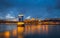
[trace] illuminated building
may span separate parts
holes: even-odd
[[[35,20],[35,18],[31,18],[31,20]]]

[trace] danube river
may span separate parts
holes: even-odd
[[[25,27],[16,27],[19,25],[15,24],[0,24],[0,38],[60,38],[60,25],[31,25],[33,24],[29,25],[25,25]]]

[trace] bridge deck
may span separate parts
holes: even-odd
[[[41,24],[44,25],[42,24],[46,25],[45,24],[49,25],[54,24],[52,25],[59,24],[60,26],[60,19],[59,21],[55,20],[44,20],[40,21],[33,21],[27,22],[29,21],[25,22],[24,20],[24,24]],[[13,23],[14,24],[18,24],[19,21],[8,21],[0,20],[0,24],[5,23],[5,24],[9,24]]]

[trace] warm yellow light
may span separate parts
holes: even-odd
[[[18,28],[18,33],[23,33],[24,31],[24,27],[18,27],[17,30]]]
[[[41,21],[40,19],[39,21]]]
[[[20,25],[24,24],[24,22],[18,22],[18,25]]]
[[[17,36],[17,29],[14,29],[12,32],[13,36]]]
[[[33,20],[35,20],[35,18],[30,19]]]
[[[8,31],[4,32],[4,36],[7,37],[11,36],[10,35],[10,33],[11,32]]]

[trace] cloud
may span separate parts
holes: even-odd
[[[3,19],[2,15],[1,17],[0,15],[0,19]]]
[[[30,19],[31,17],[32,16],[28,16],[27,18],[26,16],[26,19]]]
[[[7,19],[12,18],[16,18],[10,14],[8,14],[4,17]]]
[[[6,20],[11,21],[18,21],[18,18],[16,18],[10,14],[8,14],[5,16]]]

